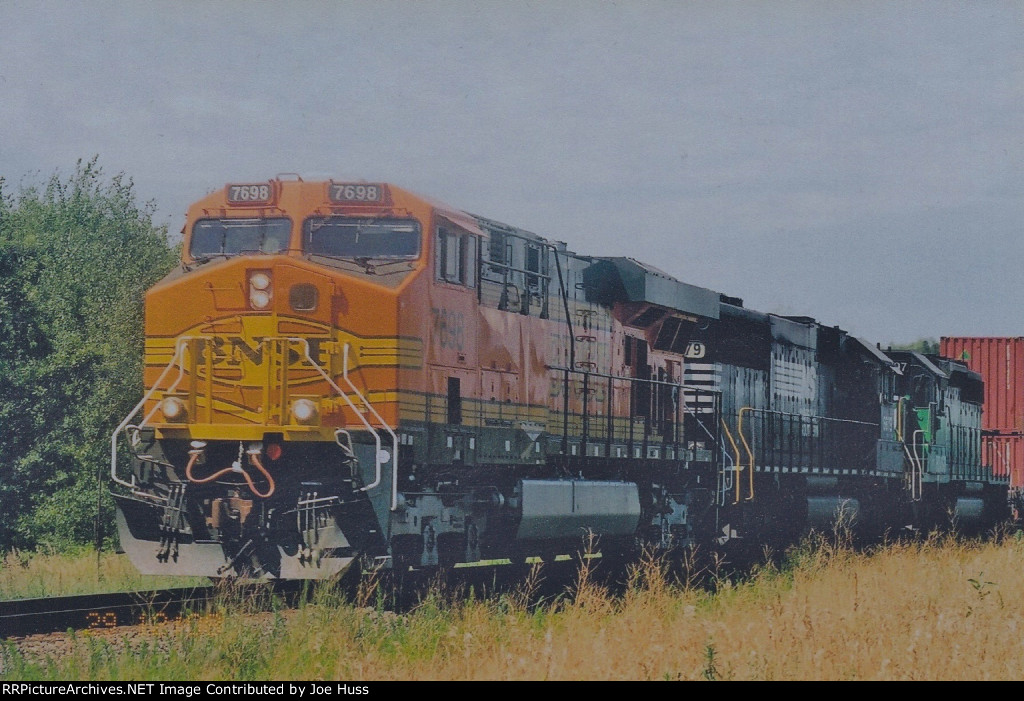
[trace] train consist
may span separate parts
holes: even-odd
[[[111,472],[121,544],[141,572],[315,580],[339,574],[357,562],[402,570],[554,556],[578,550],[585,541],[605,554],[674,547],[728,548],[791,543],[810,528],[828,528],[841,519],[865,535],[954,523],[962,530],[981,530],[1006,517],[1007,480],[983,463],[981,452],[982,378],[960,361],[908,351],[889,351],[811,319],[753,312],[738,299],[686,283],[635,259],[575,254],[566,244],[450,207],[385,183],[313,182],[281,177],[263,183],[231,184],[195,203],[187,213],[181,266],[146,293],[145,396],[111,437]]]

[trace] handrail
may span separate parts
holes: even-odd
[[[565,320],[569,333],[569,365],[575,368],[576,356],[576,349],[575,332],[569,307],[567,290],[557,250],[552,247],[558,279],[559,289],[565,316]],[[563,455],[568,453],[569,390],[569,373],[574,370],[564,369],[563,384],[562,430],[561,451]]]
[[[734,504],[739,502],[739,473],[742,469],[742,466],[740,462],[741,458],[738,446],[732,436],[727,424],[723,418],[720,420],[725,434],[735,453],[734,468],[736,472],[736,477],[735,481],[737,491],[736,500]]]
[[[917,439],[918,435],[923,435],[923,430],[916,430],[912,436],[912,445],[915,458],[914,468],[911,473],[911,500],[916,501],[921,499],[922,484],[923,476],[923,461],[917,450]],[[922,447],[926,446],[922,442]]]
[[[116,483],[131,489],[135,489],[135,477],[133,473],[131,482],[127,482],[117,477],[117,440],[119,435],[158,389],[160,385],[182,354],[186,342],[194,337],[183,337],[177,341],[175,349],[171,359],[151,388],[118,426],[111,436],[111,479]],[[179,364],[179,376],[167,391],[172,391],[182,379],[184,369]],[[159,404],[147,414],[139,425],[144,426],[158,409]]]
[[[757,435],[756,428],[751,428],[751,441],[748,442],[743,426],[745,413],[758,414],[762,419],[773,416],[782,419],[789,419],[789,428],[791,432],[795,425],[794,419],[800,421],[799,428],[804,431],[809,428],[814,431],[813,435],[817,437],[819,428],[834,425],[877,428],[880,424],[872,422],[787,412],[768,409],[762,409],[749,406],[741,408],[738,414],[738,425],[737,432],[742,442],[747,454],[751,471],[748,478],[750,492],[746,500],[753,500],[755,496],[754,481],[755,452]],[[767,451],[772,450],[770,445],[761,450],[766,454],[761,456],[768,461]],[[803,448],[800,448],[801,456],[804,456]]]
[[[366,407],[392,437],[393,445],[392,459],[393,467],[391,510],[397,510],[398,457],[398,438],[394,431],[348,377],[348,356],[350,344],[346,342],[343,348],[343,378],[352,390],[356,394]],[[375,456],[375,462],[377,466],[377,481],[373,486],[380,482],[380,464],[379,436],[374,432],[378,442],[378,452]],[[369,490],[370,486],[363,487],[363,491]],[[308,358],[308,342],[306,346]]]
[[[183,342],[196,340],[203,337],[183,337],[181,346],[182,356],[179,360],[178,365],[178,376],[167,388],[164,393],[174,392],[184,377],[185,372],[184,363],[184,350],[188,348],[188,344]],[[143,419],[139,426],[140,428],[148,423],[159,409],[159,401]],[[162,375],[155,384],[154,389],[159,386],[159,382],[163,377]],[[175,361],[172,356],[172,363]]]
[[[754,407],[747,406],[740,409],[738,416],[738,423],[737,432],[742,442],[750,460],[749,471],[749,495],[745,501],[752,501],[754,498],[754,454],[743,433],[743,416],[745,412],[751,412],[755,410]],[[733,502],[738,504],[740,491],[739,485],[739,481],[737,478],[737,502]]]
[[[917,434],[922,433],[919,429],[912,436],[911,447],[908,447],[903,434],[903,419],[904,415],[903,406],[906,397],[900,397],[897,403],[895,424],[894,429],[897,440],[902,446],[907,459],[910,465],[909,486],[912,501],[920,501],[920,483],[923,470],[916,448],[915,441]]]
[[[308,339],[296,337],[285,337],[286,340],[302,344],[305,358],[323,378],[342,398],[368,431],[373,434],[375,441],[375,479],[372,483],[361,488],[360,491],[367,491],[377,487],[382,480],[381,441],[380,435],[342,389],[334,381],[331,377],[311,356]],[[346,342],[343,347],[343,378],[350,389],[391,437],[393,450],[391,456],[393,467],[391,510],[397,510],[398,454],[398,439],[396,433],[350,379],[348,375],[348,357],[350,344]]]
[[[805,414],[794,412],[787,412],[771,409],[759,409],[752,407],[744,407],[752,412],[758,412],[765,415],[775,415],[781,417],[789,417],[801,419],[816,419],[820,421],[825,421],[853,425],[877,427],[880,425],[877,422],[863,421],[833,417]]]
[[[712,434],[703,421],[699,417],[698,413],[688,405],[684,397],[680,404],[682,407],[684,414],[688,414],[696,419],[696,423],[708,436],[714,442],[716,441],[716,437]],[[703,392],[706,394],[715,394],[719,392],[701,388],[697,390]],[[694,389],[695,388],[684,385],[675,385],[675,387],[690,389]]]
[[[592,370],[549,364],[544,367],[550,371],[562,372],[564,377],[562,381],[566,398],[562,405],[563,423],[563,445],[567,444],[567,432],[569,408],[568,387],[570,375],[583,378],[585,384],[590,377],[609,380],[609,392],[614,382],[665,388],[673,390],[673,422],[678,418],[678,409],[696,419],[696,425],[710,439],[713,448],[718,446],[720,439],[708,428],[713,425],[713,419],[707,422],[701,419],[699,413],[686,400],[685,393],[678,395],[674,393],[686,390],[708,397],[720,397],[721,391],[702,385],[694,385],[670,381],[622,376]],[[605,415],[609,420],[609,425],[606,441],[609,445],[612,440],[611,419],[628,417],[615,416],[610,408]],[[706,410],[720,416],[720,405],[716,404],[714,408]],[[678,444],[677,440],[673,439],[673,444]],[[563,447],[563,451],[567,453],[567,448]]]
[[[375,441],[375,479],[372,483],[361,488],[360,491],[367,491],[376,487],[380,484],[382,476],[381,445],[380,435],[369,422],[344,391],[339,387],[325,370],[311,357],[308,340],[296,337],[290,337],[286,339],[299,343],[303,346],[305,358],[323,378],[342,398],[368,431],[373,434]],[[343,357],[343,377],[346,383],[353,392],[392,437],[394,451],[391,457],[394,462],[392,496],[392,510],[397,509],[397,479],[398,445],[397,436],[391,428],[356,387],[348,377],[348,352],[349,344],[345,342]]]
[[[663,386],[693,390],[710,395],[717,394],[721,394],[721,390],[713,390],[706,386],[681,383],[661,380],[631,377],[593,371],[583,371],[575,368],[556,365],[545,365],[546,370],[561,371],[566,371],[577,374],[584,375],[584,374],[604,379],[609,379]]]
[[[723,464],[722,468],[718,472],[716,487],[716,491],[715,502],[717,506],[725,506],[727,500],[727,496],[738,473],[734,459],[729,453],[725,445],[725,437],[720,435],[719,439]],[[729,461],[726,466],[725,461]]]

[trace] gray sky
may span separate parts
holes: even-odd
[[[687,281],[736,296],[760,311],[807,315],[881,343],[944,335],[1024,335],[1024,1],[749,1],[369,2],[65,2],[0,0],[0,175],[14,185],[72,173],[76,159],[97,155],[108,176],[121,171],[134,179],[141,198],[157,203],[157,221],[178,232],[188,203],[229,181],[259,181],[281,173],[392,182],[458,207],[562,241],[581,254],[634,256]]]

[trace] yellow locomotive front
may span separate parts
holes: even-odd
[[[434,209],[420,199],[384,184],[308,182],[297,179],[230,185],[191,206],[186,219],[181,266],[146,293],[145,397],[112,436],[111,468],[121,543],[141,572],[217,576],[241,575],[272,578],[322,578],[343,571],[361,553],[387,551],[381,524],[394,504],[399,444],[397,434],[400,372],[422,363],[421,340],[399,334],[399,299],[426,265],[426,238]],[[130,451],[132,468],[122,464]]]

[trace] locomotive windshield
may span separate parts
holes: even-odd
[[[370,220],[339,217],[314,217],[306,220],[303,229],[303,243],[305,253],[356,260],[363,259],[416,259],[420,254],[420,232],[418,223],[410,220],[376,219]]]
[[[223,255],[227,256],[253,252],[274,253],[280,252],[288,248],[291,226],[290,220],[282,218],[270,219],[205,219],[197,221],[193,228],[189,252],[193,258],[199,259]]]

